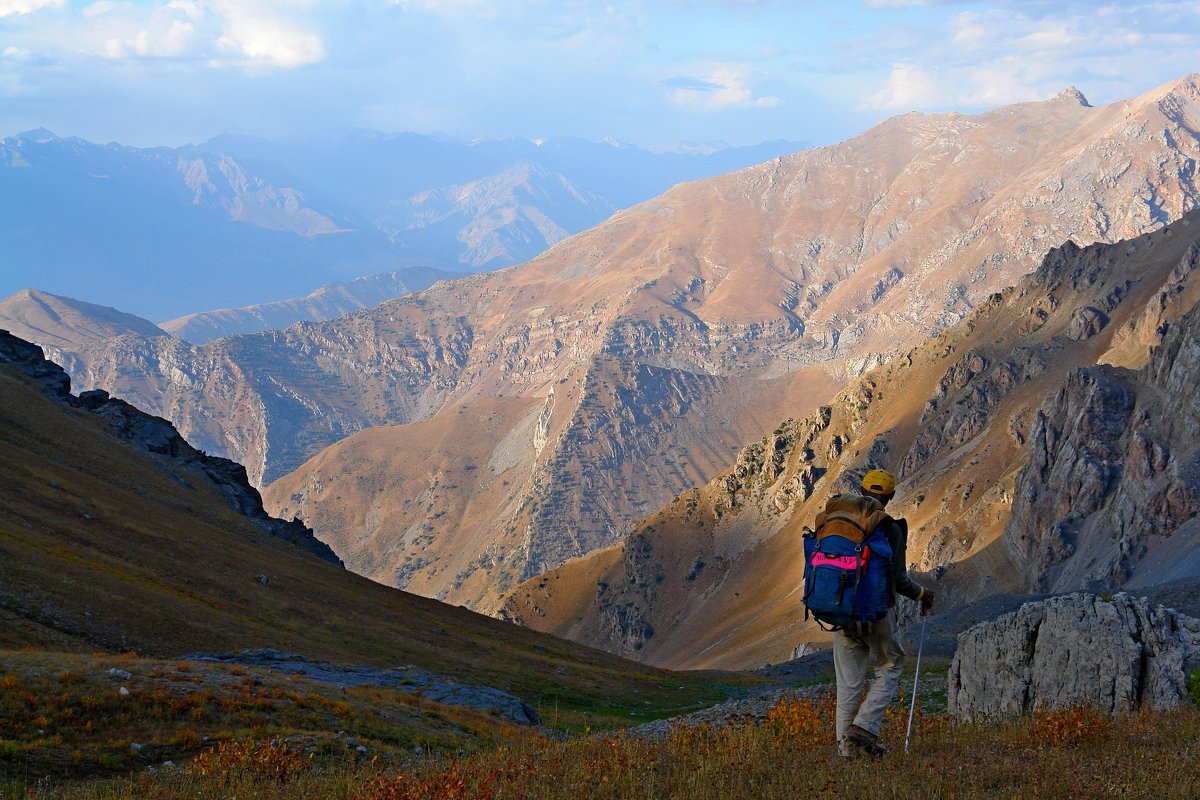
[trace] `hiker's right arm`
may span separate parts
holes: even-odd
[[[907,562],[906,548],[907,544],[907,537],[904,525],[893,522],[891,526],[893,557],[892,562],[894,590],[899,594],[915,601],[919,601],[925,589],[909,577],[906,566]]]

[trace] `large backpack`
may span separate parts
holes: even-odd
[[[803,599],[806,608],[805,619],[810,613],[825,630],[844,630],[857,634],[865,633],[873,622],[886,615],[891,601],[891,561],[893,553],[885,533],[886,526],[893,521],[877,500],[857,494],[841,494],[830,498],[824,511],[818,515],[815,529],[804,536],[805,570],[805,587]]]

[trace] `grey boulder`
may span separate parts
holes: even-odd
[[[1110,713],[1120,713],[1143,707],[1158,710],[1174,708],[1189,702],[1188,675],[1200,667],[1200,621],[1123,593],[1107,599],[1088,593],[1075,593],[1027,603],[1014,612],[977,625],[960,634],[948,678],[948,710],[961,718],[1014,717],[1034,710],[1085,705]]]

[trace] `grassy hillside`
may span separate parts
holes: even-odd
[[[196,661],[152,659],[128,654],[112,655],[0,650],[0,717],[0,785],[22,786],[44,777],[56,782],[104,779],[143,771],[168,761],[183,762],[224,741],[277,740],[299,755],[330,763],[376,758],[389,764],[413,752],[471,752],[530,734],[531,730],[480,710],[443,704],[420,697],[401,686],[363,686],[343,688],[301,674]]]
[[[560,724],[613,724],[718,698],[732,689],[729,681],[713,676],[677,676],[373,583],[263,534],[229,506],[213,487],[174,467],[167,457],[150,456],[116,439],[97,416],[46,397],[31,380],[0,364],[0,563],[5,564],[0,589],[0,648],[82,653],[134,651],[142,656],[176,658],[192,652],[227,652],[249,647],[271,647],[337,662],[388,666],[411,664],[470,683],[502,688],[543,709],[557,709]]]

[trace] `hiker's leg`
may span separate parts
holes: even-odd
[[[853,720],[853,724],[878,736],[884,712],[896,696],[905,656],[898,634],[895,613],[891,610],[886,617],[876,622],[867,640],[876,662],[875,676],[867,695]]]
[[[833,636],[833,652],[837,692],[836,733],[838,742],[844,740],[857,712],[865,680],[870,651],[868,645],[863,641],[851,638],[841,631],[836,631]]]

